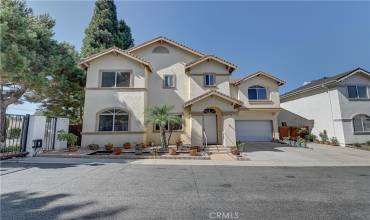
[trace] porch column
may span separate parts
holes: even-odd
[[[191,118],[191,145],[194,146],[202,146],[203,144],[203,138],[202,117],[201,115],[192,115]]]
[[[236,146],[236,137],[235,124],[235,120],[232,114],[224,114],[223,117],[223,143],[224,147],[231,147]]]

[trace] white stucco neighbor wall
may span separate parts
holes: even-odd
[[[352,120],[354,116],[362,114],[370,116],[370,99],[362,100],[352,100],[348,98],[348,94],[347,85],[363,85],[368,87],[368,91],[370,94],[370,77],[367,77],[361,74],[356,74],[352,76],[339,83],[338,87],[338,99],[341,110],[341,119],[337,122],[341,124],[343,131],[343,135],[346,144],[357,143],[363,143],[370,140],[370,134],[354,134],[353,124]]]
[[[356,143],[362,143],[370,140],[370,135],[367,134],[361,135],[354,134],[352,118],[356,115],[361,114],[370,115],[370,99],[360,100],[352,100],[348,98],[347,85],[365,85],[370,87],[370,78],[360,74],[356,74],[338,83],[338,85],[329,89],[323,88],[314,92],[308,93],[291,98],[285,99],[281,106],[286,109],[307,119],[314,120],[314,126],[312,132],[316,135],[318,135],[320,131],[326,129],[329,137],[336,136],[341,145]]]
[[[327,89],[323,88],[322,90],[318,91],[309,95],[293,100],[288,101],[281,103],[281,107],[285,109],[303,117],[309,120],[314,120],[314,124],[313,126],[312,133],[318,136],[324,129],[327,131],[329,137],[336,136],[339,140],[340,132],[336,127],[339,128],[334,123],[334,117],[340,117],[340,109],[338,105],[334,105],[339,101],[334,99],[338,98],[336,89],[331,89],[328,93]],[[338,141],[343,142],[343,139]]]

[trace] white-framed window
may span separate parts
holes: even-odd
[[[204,76],[204,86],[215,86],[216,84],[216,77],[214,73],[205,73]]]
[[[163,88],[175,88],[176,86],[176,79],[175,75],[164,75],[163,82]]]
[[[248,99],[251,100],[267,100],[267,89],[265,87],[257,85],[255,85],[248,88]]]
[[[101,131],[128,131],[129,123],[129,114],[125,111],[121,109],[117,108],[112,108],[99,113],[99,125],[98,130]]]
[[[348,98],[353,99],[365,99],[369,98],[368,86],[353,85],[349,85],[348,87],[347,85],[348,97]]]
[[[353,125],[354,133],[360,134],[361,133],[370,132],[370,116],[364,115],[356,115],[353,119]]]
[[[101,76],[101,87],[130,87],[130,81],[131,73],[128,71],[102,71]]]
[[[181,131],[182,129],[182,124],[175,124],[167,123],[166,127],[165,125],[165,130],[167,130],[168,132],[169,128],[171,128],[172,131]],[[155,124],[154,127],[154,131],[160,131],[160,128],[158,124]],[[177,116],[181,118],[181,119],[183,118],[182,114],[174,114],[174,116]]]

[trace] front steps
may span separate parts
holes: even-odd
[[[230,152],[230,149],[221,145],[208,145],[206,149],[206,152],[209,154],[226,154]]]

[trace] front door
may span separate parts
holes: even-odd
[[[206,139],[204,136],[204,141],[208,140],[207,141],[207,144],[217,144],[217,128],[216,115],[214,114],[207,114],[203,116],[203,127],[206,137]]]

